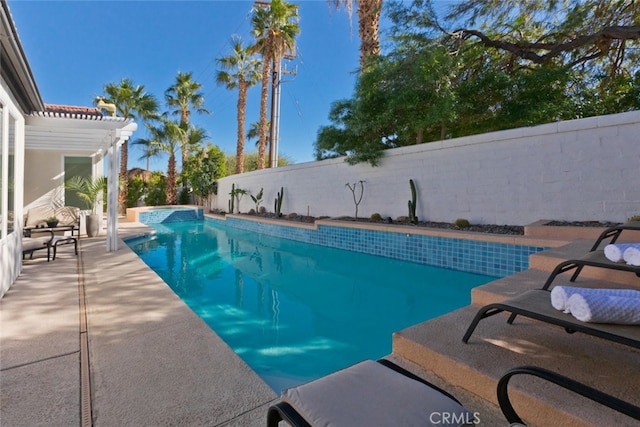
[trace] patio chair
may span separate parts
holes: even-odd
[[[515,319],[519,315],[547,323],[556,325],[564,328],[566,332],[571,333],[580,332],[636,348],[640,348],[640,326],[598,323],[589,323],[580,321],[570,314],[555,309],[551,304],[550,290],[544,289],[538,289],[525,292],[517,296],[498,303],[489,304],[479,309],[463,337],[462,342],[467,343],[481,320],[502,312],[509,312],[510,316],[507,322],[511,325]]]
[[[37,206],[29,209],[26,214],[24,224],[24,228],[33,232],[38,232],[37,227],[45,227],[47,220],[47,218],[55,216],[58,220],[57,227],[68,229],[70,232],[71,236],[78,235],[80,234],[80,209],[72,206],[55,207],[49,206]]]
[[[508,385],[511,378],[517,375],[527,375],[534,376],[555,384],[563,388],[578,394],[591,400],[628,416],[636,420],[640,420],[640,407],[636,406],[567,377],[539,367],[531,366],[524,366],[511,369],[504,374],[498,382],[497,389],[497,396],[499,405],[504,416],[511,426],[520,425],[524,425],[524,422],[514,409],[508,394]]]
[[[33,256],[33,251],[47,249],[47,262],[49,262],[51,257],[51,251],[52,243],[54,239],[54,234],[52,230],[47,230],[50,236],[32,237],[22,237],[22,251],[23,261],[28,254],[32,260]]]
[[[631,221],[624,224],[613,226],[602,232],[588,253],[581,258],[568,260],[557,265],[542,288],[547,290],[553,282],[557,275],[571,270],[575,270],[570,279],[571,282],[575,282],[584,267],[587,266],[625,271],[633,272],[640,278],[640,266],[631,265],[621,262],[614,262],[608,259],[604,253],[604,249],[599,249],[602,242],[608,239],[610,244],[614,245],[624,230],[640,231],[640,221]]]
[[[473,421],[473,413],[466,410],[452,395],[416,376],[388,360],[382,359],[377,362],[371,360],[367,360],[309,383],[283,391],[280,402],[269,407],[267,417],[267,426],[272,427],[278,426],[280,421],[285,421],[293,426],[331,425],[336,426],[389,426],[393,425],[412,426],[422,426],[435,425],[442,421],[443,412],[459,420],[458,425]]]
[[[482,414],[469,411],[461,406],[458,400],[445,391],[431,384],[387,360],[382,359],[377,362],[368,360],[306,384],[283,391],[280,402],[270,406],[267,415],[267,427],[277,427],[282,420],[295,427],[306,427],[318,425],[347,426],[389,426],[393,425],[410,426],[474,425],[482,422]],[[510,425],[525,425],[514,409],[508,394],[508,383],[512,377],[523,374],[535,376],[583,396],[640,421],[640,408],[636,406],[564,376],[539,367],[526,366],[510,369],[498,380],[497,395],[500,408]]]
[[[558,264],[540,289],[526,291],[520,295],[498,303],[489,304],[481,308],[477,313],[464,335],[462,341],[466,344],[480,321],[486,318],[505,311],[511,313],[507,323],[512,324],[518,315],[563,327],[568,333],[581,332],[640,349],[640,326],[625,325],[590,323],[581,322],[571,315],[554,309],[551,304],[550,287],[557,275],[576,268],[570,280],[574,283],[584,266],[589,266],[635,272],[640,276],[640,267],[614,262],[607,259],[604,254],[604,250],[599,248],[603,241],[610,239],[610,243],[615,243],[624,230],[633,230],[640,231],[640,221],[635,221],[611,227],[602,232],[588,253],[582,258],[565,261]]]

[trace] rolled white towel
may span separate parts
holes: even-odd
[[[605,246],[604,251],[605,257],[611,261],[616,262],[620,262],[624,261],[624,254],[625,250],[631,247],[635,246],[640,247],[640,244],[636,243],[624,243],[620,244],[609,244]]]
[[[555,286],[551,291],[551,300],[552,306],[556,309],[569,313],[570,309],[568,305],[568,300],[573,294],[590,295],[600,295],[631,298],[640,298],[640,291],[636,290],[628,289],[591,288],[586,288],[566,286]]]
[[[625,249],[623,254],[623,258],[626,263],[630,265],[636,266],[640,266],[640,245],[635,245]]]
[[[567,303],[572,315],[577,319],[584,322],[603,323],[609,323],[631,325],[640,325],[640,298],[632,298],[603,295],[584,295],[575,293],[571,296]]]

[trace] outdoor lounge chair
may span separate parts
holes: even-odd
[[[26,255],[29,255],[31,260],[33,257],[33,251],[47,249],[47,260],[49,263],[51,256],[51,251],[52,243],[54,239],[54,234],[52,230],[48,230],[49,236],[33,237],[23,237],[22,242],[22,251],[23,259],[25,259]]]
[[[498,382],[497,389],[497,396],[499,405],[504,416],[511,426],[519,425],[524,423],[520,416],[515,411],[508,395],[508,384],[511,378],[517,375],[529,375],[534,376],[555,384],[589,399],[626,415],[636,420],[640,420],[640,407],[634,405],[564,376],[542,368],[531,366],[524,366],[511,369],[504,374]]]
[[[533,319],[563,327],[568,333],[581,332],[591,335],[636,348],[640,348],[640,326],[581,322],[570,314],[555,309],[551,304],[550,291],[546,289],[537,289],[528,291],[502,302],[489,304],[481,308],[475,316],[463,337],[462,342],[467,343],[478,324],[481,320],[505,311],[511,313],[507,323],[512,324],[518,314]]]
[[[548,289],[553,282],[557,275],[575,269],[569,281],[574,282],[578,277],[584,267],[587,266],[633,272],[640,277],[640,266],[635,266],[620,262],[613,262],[606,258],[604,251],[600,246],[605,239],[611,239],[608,243],[613,244],[617,241],[623,231],[628,230],[640,231],[640,221],[633,221],[611,227],[602,232],[588,253],[581,258],[568,260],[557,265],[549,277],[542,289]]]
[[[604,256],[604,251],[599,248],[603,241],[610,238],[610,243],[615,243],[624,230],[640,230],[640,222],[635,221],[611,227],[603,231],[585,257],[562,262],[556,266],[541,289],[526,291],[520,295],[498,303],[489,304],[481,308],[475,316],[463,337],[463,342],[467,343],[479,322],[483,319],[505,311],[511,313],[507,323],[512,324],[516,317],[520,315],[563,327],[568,333],[581,332],[640,349],[640,326],[594,323],[587,323],[578,320],[570,314],[564,313],[553,308],[551,304],[550,287],[557,275],[570,270],[576,269],[570,281],[574,282],[584,266],[590,266],[635,272],[640,274],[640,267],[610,261]]]
[[[282,420],[293,426],[307,427],[317,425],[348,426],[365,425],[369,427],[397,425],[408,426],[472,425],[482,422],[482,414],[463,409],[458,400],[445,391],[431,384],[387,360],[383,359],[377,362],[365,361],[306,384],[283,391],[281,401],[269,407],[267,415],[267,427],[277,427]],[[508,383],[513,376],[525,374],[539,377],[640,421],[640,408],[561,375],[538,367],[517,367],[506,372],[498,382],[497,391],[499,405],[506,419],[513,425],[524,425],[523,421],[513,408],[508,393]]]

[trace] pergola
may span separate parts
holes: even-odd
[[[107,171],[108,188],[107,195],[107,252],[117,251],[118,203],[118,149],[132,134],[137,129],[137,125],[134,121],[121,118],[104,116],[96,108],[74,107],[51,108],[49,105],[46,112],[35,112],[25,117],[25,149],[30,150],[49,151],[68,151],[76,153],[82,153],[94,159],[94,165],[106,155],[108,164]]]

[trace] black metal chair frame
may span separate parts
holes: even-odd
[[[571,281],[575,281],[584,266],[590,266],[635,272],[640,275],[640,267],[632,266],[622,263],[615,263],[605,259],[603,250],[597,249],[605,239],[611,238],[611,243],[615,243],[624,230],[640,230],[640,222],[628,222],[628,223],[612,227],[602,232],[592,247],[590,252],[582,259],[570,260],[560,263],[553,271],[541,289],[527,291],[522,294],[499,303],[488,304],[479,310],[464,335],[462,341],[466,344],[480,321],[486,318],[505,311],[509,312],[508,324],[512,324],[517,316],[521,315],[537,320],[563,327],[568,333],[581,332],[640,349],[640,330],[639,326],[617,325],[606,325],[581,322],[570,315],[562,313],[552,308],[550,304],[546,311],[537,311],[525,308],[527,299],[531,301],[546,298],[550,301],[550,292],[549,288],[557,275],[575,268]],[[604,258],[604,262],[599,257]]]
[[[43,229],[42,231],[50,233],[50,237],[48,241],[47,241],[40,247],[31,249],[23,250],[22,253],[22,259],[24,260],[26,255],[30,255],[30,259],[33,259],[33,252],[38,250],[47,249],[47,262],[51,261],[51,252],[52,242],[54,238],[54,234],[53,230],[49,229]],[[26,238],[31,238],[31,234],[25,231],[24,234]]]
[[[637,420],[640,420],[640,407],[627,402],[560,374],[536,366],[522,366],[513,368],[504,373],[497,383],[497,397],[500,408],[506,420],[511,424],[525,424],[522,419],[515,410],[509,396],[509,381],[516,375],[530,375],[552,383]],[[277,427],[283,420],[294,427],[312,427],[294,407],[285,402],[278,402],[269,407],[267,415],[267,427]],[[447,392],[387,360],[381,358],[378,362],[393,370],[433,388],[455,401],[460,403],[457,399]]]
[[[280,421],[285,421],[291,425],[297,427],[311,427],[309,423],[298,413],[296,409],[286,402],[278,402],[269,407],[267,415],[267,427],[277,427]],[[456,398],[446,391],[419,377],[409,371],[386,359],[380,359],[377,362],[407,377],[424,384],[434,389],[459,404],[460,402]]]
[[[614,245],[624,230],[631,230],[640,231],[640,221],[627,222],[627,223],[611,227],[602,232],[590,250],[584,257],[565,261],[557,265],[545,283],[542,289],[548,289],[557,275],[575,269],[570,279],[571,282],[575,282],[584,267],[588,266],[633,272],[640,278],[640,266],[635,266],[624,263],[618,263],[608,260],[604,254],[604,250],[599,248],[602,242],[607,239],[611,239],[608,243]]]
[[[531,366],[524,366],[511,369],[504,374],[500,379],[497,386],[497,394],[498,402],[502,412],[509,423],[525,424],[513,407],[508,394],[508,385],[511,378],[517,375],[531,375],[553,383],[561,387],[576,393],[582,396],[637,420],[640,420],[640,407],[636,406],[567,377],[542,368]]]

